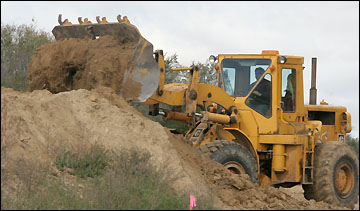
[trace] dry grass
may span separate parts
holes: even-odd
[[[137,149],[132,149],[128,151],[112,152],[106,150],[100,145],[94,144],[87,147],[70,149],[64,150],[60,145],[54,154],[54,161],[59,169],[65,171],[56,173],[48,166],[42,166],[35,162],[21,159],[17,161],[16,167],[15,171],[22,186],[13,187],[13,193],[9,193],[9,189],[3,188],[3,177],[2,180],[1,209],[78,209],[82,210],[105,209],[129,209],[138,210],[149,209],[153,210],[164,209],[188,209],[189,205],[189,193],[179,193],[172,189],[169,184],[177,178],[169,174],[166,167],[157,168],[150,162],[150,153],[140,151]],[[211,200],[207,195],[197,200],[197,206],[193,209],[212,209]],[[6,170],[2,165],[1,172]]]

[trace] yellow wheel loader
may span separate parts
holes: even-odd
[[[152,51],[152,45],[142,37],[139,31],[125,18],[118,17],[118,23],[109,23],[104,19],[97,18],[98,23],[93,24],[86,19],[79,18],[79,24],[71,24],[68,20],[62,21],[59,15],[60,26],[54,28],[53,33],[57,40],[67,38],[95,39],[99,36],[110,35],[121,36],[135,40],[139,43],[127,72],[128,77],[141,83],[143,93],[138,101],[149,105],[149,115],[163,115],[168,120],[178,120],[188,125],[189,129],[185,135],[186,140],[201,152],[208,154],[210,158],[224,165],[227,169],[236,174],[248,174],[252,182],[267,185],[287,187],[302,185],[305,198],[353,208],[358,199],[359,185],[359,162],[356,154],[346,143],[346,133],[351,132],[351,116],[343,106],[332,106],[323,101],[316,105],[316,88],[315,84],[316,68],[316,58],[313,58],[312,86],[310,90],[310,105],[304,105],[303,79],[304,57],[283,55],[275,50],[265,50],[258,54],[220,54],[209,58],[214,62],[217,75],[217,86],[199,83],[199,67],[195,66],[185,68],[165,69],[163,50]],[[187,71],[189,75],[189,84],[177,83],[164,84],[167,71]],[[161,108],[163,104],[175,108],[171,109]]]
[[[217,86],[199,83],[199,68],[195,66],[187,68],[165,69],[163,53],[160,49],[154,53],[160,72],[160,82],[157,90],[145,103],[150,105],[149,110],[151,115],[163,115],[168,119],[184,121],[189,125],[189,129],[185,136],[189,143],[204,153],[209,154],[210,158],[224,165],[227,169],[236,174],[248,174],[252,182],[267,185],[290,187],[302,184],[305,198],[353,208],[358,199],[359,183],[358,177],[359,169],[359,162],[356,154],[346,143],[346,133],[351,132],[351,116],[343,106],[331,106],[323,101],[316,105],[316,89],[315,85],[316,67],[316,58],[313,58],[312,86],[310,90],[310,105],[304,105],[303,79],[304,57],[282,55],[276,50],[265,50],[260,54],[222,54],[209,58],[216,61],[215,67],[218,77]],[[166,71],[189,71],[189,84],[174,83],[164,84]],[[183,113],[175,109],[161,109],[159,105],[163,103],[177,108],[184,105]]]

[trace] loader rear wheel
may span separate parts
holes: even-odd
[[[323,201],[340,206],[353,208],[358,199],[359,187],[358,173],[359,171],[359,162],[356,154],[350,146],[337,142],[327,142],[316,145],[315,149],[314,172],[314,184],[308,189],[307,193],[317,201]],[[313,196],[311,193],[313,190]]]
[[[241,145],[231,141],[223,140],[216,140],[216,141],[206,144],[198,149],[200,152],[209,154],[211,159],[224,165],[230,171],[235,174],[249,174],[250,180],[254,183],[259,183],[258,176],[258,169],[256,159],[253,157],[251,152],[245,147]]]

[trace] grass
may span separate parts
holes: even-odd
[[[78,176],[82,178],[89,177],[95,177],[103,174],[106,166],[108,165],[109,160],[108,151],[104,147],[95,144],[90,147],[90,149],[82,153],[73,152],[68,150],[64,150],[56,156],[55,164],[60,171],[64,171],[66,167],[68,173],[72,175]]]
[[[101,204],[98,203],[93,206],[94,209],[133,209],[137,210],[152,209],[186,209],[187,202],[186,198],[177,195],[169,186],[170,179],[166,178],[162,172],[156,171],[154,166],[149,161],[150,157],[149,153],[141,154],[135,151],[128,152],[124,152],[115,158],[112,168],[103,179],[97,180],[95,185],[99,188],[94,192],[92,192],[93,201],[98,199]]]
[[[30,175],[32,179],[26,182],[42,180],[42,182],[33,182],[31,188],[25,188],[16,190],[16,194],[9,194],[8,190],[3,189],[3,179],[1,189],[1,209],[31,209],[50,210],[60,209],[64,210],[73,209],[79,210],[110,209],[155,210],[182,210],[189,209],[189,194],[180,192],[173,189],[171,185],[175,178],[167,172],[165,167],[157,167],[152,164],[150,153],[132,149],[127,151],[123,150],[119,152],[107,151],[102,145],[93,145],[86,150],[60,150],[54,160],[56,168],[64,172],[60,173],[65,177],[58,176],[54,176],[49,172],[46,178],[35,178],[40,174],[35,174],[28,169],[35,169],[44,171],[49,168],[41,170],[39,165],[30,162],[25,165],[20,165],[18,170],[23,172],[23,178]],[[213,209],[210,196],[206,195],[197,198],[197,206],[193,209]],[[65,176],[70,173],[74,176]],[[70,182],[68,178],[74,178]]]

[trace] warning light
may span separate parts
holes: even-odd
[[[279,55],[279,51],[277,50],[263,50],[262,53],[264,55]]]

